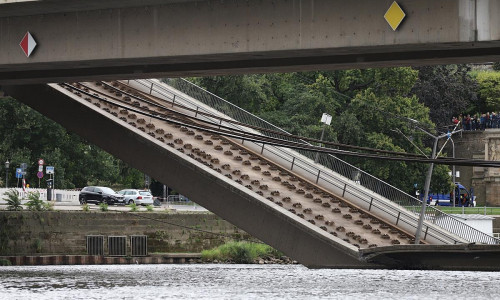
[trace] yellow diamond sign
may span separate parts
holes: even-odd
[[[384,16],[385,19],[394,31],[396,30],[406,15],[404,11],[401,8],[395,0],[387,11]]]

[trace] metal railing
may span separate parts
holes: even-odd
[[[325,183],[341,192],[342,196],[353,195],[367,204],[369,210],[376,209],[393,217],[396,224],[404,223],[416,230],[415,221],[420,214],[421,201],[350,164],[332,155],[321,153],[318,162],[340,176],[335,176],[312,163],[317,153],[310,151],[295,151],[312,160],[308,161],[299,156],[293,155],[292,151],[255,142],[261,148],[260,152],[274,157],[288,165],[290,170],[299,168],[308,175],[307,178],[313,181]],[[231,118],[243,123],[287,134],[287,132],[203,89],[182,78],[164,80],[167,84],[207,106],[218,111]],[[441,237],[447,235],[433,225],[436,225],[456,235],[469,242],[473,242],[489,244],[500,244],[500,241],[463,223],[457,219],[434,208],[429,206],[426,212],[425,219],[427,223],[424,229],[424,237],[431,236],[445,243],[450,243],[446,240]],[[181,100],[183,105],[197,111],[212,113],[200,105],[152,80],[133,80],[151,94],[155,94],[170,100],[172,106]],[[305,144],[307,142],[291,137],[285,137],[273,133],[261,132],[265,136],[274,137]],[[377,195],[396,203],[399,208],[397,212],[387,207]],[[198,115],[198,118],[207,120],[213,123],[223,123],[220,119]],[[464,242],[449,234],[447,238],[455,243]],[[224,123],[225,126],[241,129],[241,127],[230,123]],[[359,185],[370,190],[373,194],[360,189]]]

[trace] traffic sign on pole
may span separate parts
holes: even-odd
[[[54,167],[52,166],[47,166],[46,169],[46,174],[54,174]]]
[[[21,168],[16,168],[16,178],[22,178],[22,173],[23,173]]]
[[[43,178],[44,175],[43,172],[39,171],[37,174],[37,176],[39,179]]]

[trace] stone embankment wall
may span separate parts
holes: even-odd
[[[500,206],[500,168],[486,167],[457,166],[455,170],[460,171],[460,177],[456,178],[456,181],[460,182],[468,188],[473,187],[478,206]],[[455,157],[458,158],[488,160],[500,161],[500,129],[488,129],[483,131],[470,131],[464,132],[460,135],[454,136],[455,148]],[[452,145],[448,142],[447,147],[448,157],[452,157]]]
[[[179,253],[184,252],[195,253],[218,246],[231,239],[250,238],[250,236],[229,223],[210,213],[172,213],[142,212],[138,213],[120,212],[77,212],[73,211],[21,212],[0,211],[0,256],[19,255],[46,255],[50,254],[81,255],[86,254],[86,235],[103,235],[105,242],[105,256],[107,252],[106,243],[108,236],[119,236],[144,235],[148,236],[148,253]]]

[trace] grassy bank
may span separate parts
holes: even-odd
[[[279,259],[283,259],[283,254],[280,252],[267,245],[263,244],[247,242],[230,242],[213,249],[202,251],[202,260],[208,262],[216,262],[249,263],[257,263],[260,261],[270,261]]]
[[[438,210],[439,209],[444,212],[450,214],[462,214],[462,209],[465,214],[471,214],[492,215],[500,215],[500,207],[448,207],[438,206]]]
[[[441,211],[448,214],[470,214],[491,215],[500,215],[500,207],[459,207],[439,206],[432,206]],[[414,211],[420,211],[421,207],[417,207],[405,207],[408,209]]]

